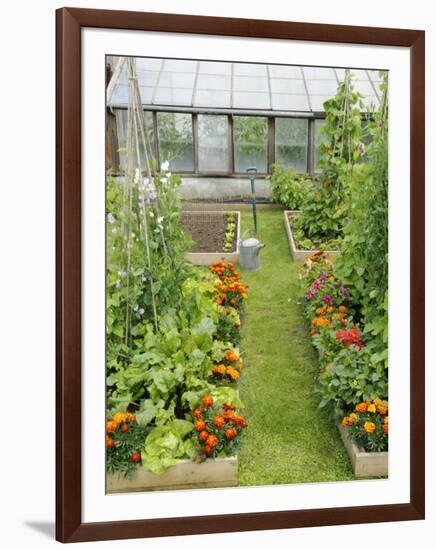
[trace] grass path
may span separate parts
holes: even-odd
[[[315,482],[354,479],[349,461],[336,429],[324,412],[317,409],[318,401],[313,389],[318,372],[317,356],[311,345],[306,325],[300,308],[297,303],[299,263],[292,262],[283,225],[282,210],[273,209],[262,209],[258,214],[260,239],[267,244],[261,252],[261,271],[242,274],[243,280],[250,285],[250,294],[246,306],[242,329],[242,346],[245,366],[240,389],[241,397],[246,406],[245,412],[249,425],[239,456],[239,485],[268,485],[280,483]],[[242,231],[251,228],[252,221],[251,214],[245,210],[242,214]]]

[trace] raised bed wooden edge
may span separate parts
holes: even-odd
[[[367,452],[356,444],[347,434],[345,429],[339,423],[338,427],[342,440],[350,458],[353,468],[354,475],[357,477],[361,477],[388,476],[388,452]]]
[[[237,220],[236,245],[236,250],[232,252],[191,252],[187,252],[186,255],[187,259],[196,265],[209,265],[215,261],[224,261],[228,262],[239,263],[239,252],[240,230],[240,211],[235,211],[229,210],[227,211],[205,211],[204,214],[213,213],[211,214],[231,212],[236,214]],[[188,215],[191,211],[184,212]],[[196,211],[192,211],[194,214]]]
[[[115,474],[106,474],[106,490],[108,494],[161,490],[214,487],[212,488],[237,486],[238,466],[238,458],[234,457],[210,459],[197,463],[190,460],[182,460],[161,474],[156,474],[146,471],[140,464],[131,477],[126,477]]]
[[[297,249],[293,235],[291,226],[289,222],[289,215],[297,215],[302,212],[299,210],[284,210],[284,222],[286,231],[291,253],[294,261],[303,261],[313,255],[318,250],[305,250]],[[325,253],[333,256],[339,254],[339,250],[326,250]]]

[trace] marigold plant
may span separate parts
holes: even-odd
[[[131,474],[136,468],[141,461],[141,449],[144,445],[144,441],[150,429],[140,426],[136,421],[135,415],[129,412],[117,412],[111,417],[107,418],[106,425],[106,442],[107,468],[110,473],[118,472],[127,475]]]
[[[360,446],[369,452],[380,452],[388,450],[388,402],[377,397],[376,399],[359,403],[355,406],[355,410],[351,413],[343,418],[341,424],[346,429],[349,436]]]
[[[193,413],[195,420],[194,427],[197,432],[201,451],[201,455],[205,458],[211,458],[231,456],[235,453],[240,444],[242,433],[247,427],[247,422],[243,416],[237,414],[235,406],[228,403],[221,405],[216,404],[211,396],[206,396],[203,400],[204,407],[198,407]]]

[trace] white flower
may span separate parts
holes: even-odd
[[[140,308],[139,311],[139,312],[142,316],[145,312],[144,308]]]
[[[114,229],[113,227],[111,231],[113,235],[114,234],[117,232],[117,228],[115,226]]]
[[[163,223],[161,222],[165,219],[164,218],[163,216],[158,216],[157,222],[159,225]]]
[[[135,171],[134,182],[137,186],[138,185],[140,181],[141,175],[140,169],[138,168],[137,167]]]
[[[149,213],[149,216],[152,218],[154,218],[154,214],[151,210]]]
[[[124,271],[118,271],[118,275],[121,277],[124,277],[128,274]]]
[[[115,223],[115,219],[112,213],[108,213],[107,218],[108,223],[111,224]]]
[[[164,177],[162,178],[161,179],[161,183],[166,184],[168,180],[166,179],[168,178]]]
[[[161,165],[161,169],[166,172],[169,168],[169,161],[164,161]]]
[[[117,287],[115,288],[120,288],[121,284],[121,281],[119,280],[117,280],[115,286]]]

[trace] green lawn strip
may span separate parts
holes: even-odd
[[[307,326],[297,303],[299,263],[292,262],[284,229],[282,211],[263,209],[258,215],[260,240],[267,245],[261,252],[261,270],[253,273],[242,272],[242,280],[250,285],[242,327],[242,345],[245,366],[241,382],[240,393],[246,407],[245,412],[249,425],[239,456],[239,486],[286,483],[332,481],[353,479],[350,462],[337,430],[324,411],[318,409],[318,400],[313,390],[318,372],[317,356],[311,345]],[[252,229],[252,218],[250,212],[242,212],[242,231]]]

